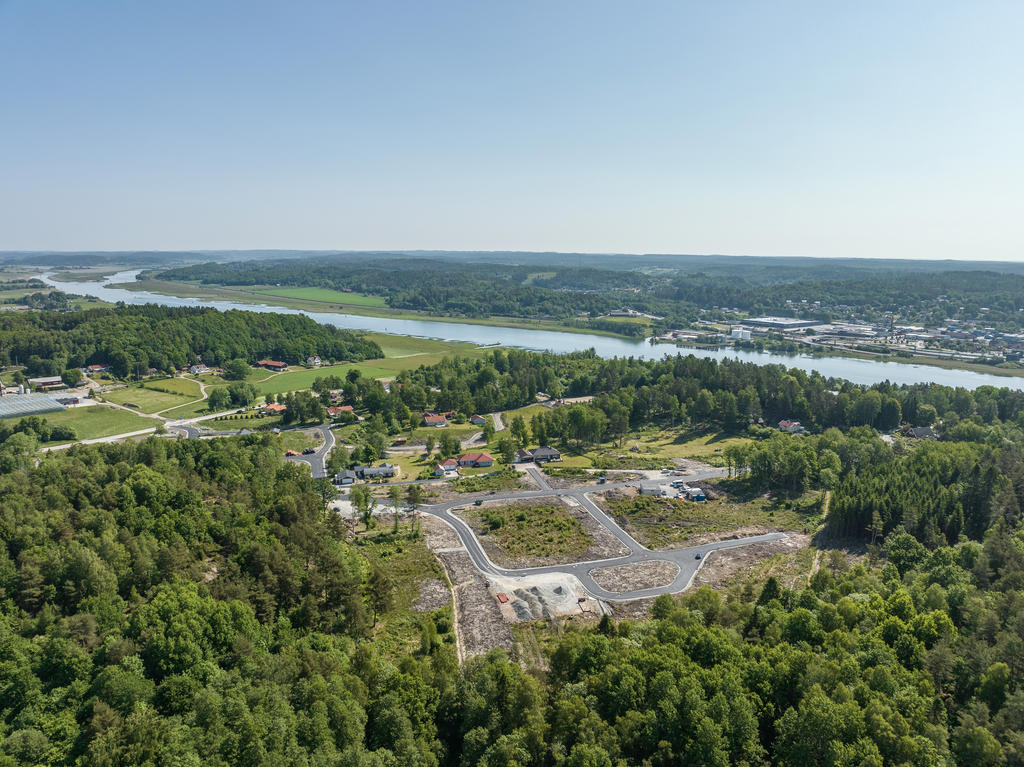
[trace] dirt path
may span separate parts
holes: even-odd
[[[505,430],[505,425],[501,418],[501,414],[496,412],[490,414],[491,419],[494,426],[495,432],[499,432]]]

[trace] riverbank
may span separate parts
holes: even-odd
[[[594,335],[607,337],[636,339],[636,336],[604,330],[577,327],[550,320],[504,317],[475,318],[459,316],[444,316],[419,311],[370,306],[362,302],[353,303],[289,297],[271,293],[273,286],[258,285],[244,288],[154,279],[143,279],[130,282],[110,283],[109,288],[152,293],[172,297],[204,300],[239,301],[292,308],[300,311],[327,312],[389,319],[452,323]]]
[[[76,292],[94,295],[104,301],[189,307],[206,306],[224,311],[234,309],[262,312],[303,313],[318,322],[349,330],[384,334],[394,338],[394,344],[408,347],[410,339],[438,339],[444,342],[463,342],[476,348],[498,346],[565,354],[591,350],[601,358],[663,359],[666,355],[677,353],[718,360],[733,359],[757,365],[775,364],[861,385],[871,385],[886,381],[899,385],[930,383],[975,389],[980,386],[1007,387],[1024,391],[1024,378],[965,369],[959,365],[950,368],[904,361],[836,356],[786,355],[729,348],[712,350],[681,348],[672,349],[645,339],[581,332],[562,332],[553,328],[496,327],[477,322],[430,321],[402,318],[383,318],[356,314],[316,311],[266,302],[267,295],[259,303],[243,300],[243,296],[235,294],[217,299],[163,295],[139,289],[134,279],[139,271],[126,271],[101,282],[72,284],[55,281],[51,273],[36,275],[48,285],[66,290],[73,284]],[[127,283],[136,290],[112,286]]]
[[[763,352],[759,352],[755,349],[734,349],[738,352],[761,353],[816,359],[824,358],[855,359],[885,363],[923,365],[950,370],[962,370],[998,376],[1024,378],[1024,369],[1006,369],[984,364],[925,355],[912,354],[908,356],[867,352],[862,350],[845,349],[841,350],[806,343],[800,351],[773,350],[767,345]],[[659,345],[672,346],[684,353],[709,347],[676,343],[665,341],[658,341]],[[729,350],[735,348],[729,345],[714,348]]]

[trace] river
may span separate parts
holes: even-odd
[[[57,282],[50,273],[38,275],[38,279],[69,293],[91,295],[108,302],[243,310],[305,315],[320,323],[342,328],[417,337],[563,353],[593,349],[601,358],[626,357],[657,359],[677,352],[715,359],[731,358],[758,364],[779,364],[867,385],[887,380],[897,384],[932,383],[971,389],[986,385],[1024,390],[1024,378],[1005,376],[910,363],[827,356],[796,355],[728,349],[712,350],[667,347],[644,340],[558,331],[538,330],[438,321],[387,318],[326,312],[313,312],[266,304],[178,297],[111,287],[115,283],[134,282],[140,270],[117,272],[102,281],[84,282]]]

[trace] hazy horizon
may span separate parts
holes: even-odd
[[[5,251],[102,252],[252,250],[536,252],[1021,262],[1024,239],[1023,58],[1019,51],[1024,5],[993,2],[869,2],[850,7],[797,1],[780,8],[749,2],[726,7],[660,2],[630,7],[608,2],[516,5],[312,2],[298,10],[262,0],[249,3],[184,1],[167,7],[108,0],[88,3],[0,1],[1,82],[8,118],[0,123],[0,248]]]

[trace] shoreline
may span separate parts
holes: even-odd
[[[133,282],[111,283],[106,287],[135,291],[144,291],[172,297],[212,300],[242,301],[271,307],[278,306],[301,310],[373,317],[384,319],[409,320],[504,327],[528,330],[552,331],[601,336],[631,340],[644,340],[639,337],[600,329],[584,328],[561,324],[556,321],[496,317],[478,318],[421,313],[415,310],[380,308],[311,299],[301,299],[278,296],[260,292],[256,288],[273,286],[255,286],[253,290],[223,286],[201,285],[196,283],[159,280],[140,280]]]

